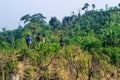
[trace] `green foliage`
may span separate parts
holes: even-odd
[[[86,36],[88,37],[83,37],[80,42],[81,47],[86,50],[90,50],[92,48],[97,48],[101,47],[101,44],[100,40],[95,37],[91,36]]]
[[[10,49],[10,44],[8,42],[4,41],[1,43],[1,47],[7,50]]]
[[[23,18],[22,16],[20,20],[25,22],[23,23],[27,23],[26,22],[30,21],[30,16],[31,15],[27,14],[23,16]]]
[[[26,74],[25,75],[25,79],[32,79],[33,75],[32,72],[34,71],[30,68],[27,68],[25,72]]]
[[[59,20],[55,17],[52,17],[50,21],[49,22],[50,25],[53,26],[53,30],[60,29],[61,24]]]
[[[39,66],[48,64],[53,56],[58,54],[59,55],[60,55],[56,60],[60,58],[64,59],[63,60],[63,63],[70,63],[69,59],[70,60],[74,62],[73,63],[77,64],[77,67],[80,67],[79,72],[87,74],[86,68],[85,68],[88,62],[92,60],[91,57],[92,56],[96,57],[95,58],[100,60],[103,64],[108,65],[106,64],[114,65],[119,68],[120,60],[120,12],[118,7],[112,7],[107,10],[109,11],[101,10],[94,10],[96,4],[92,4],[92,6],[93,10],[88,11],[89,3],[85,3],[82,9],[85,10],[85,13],[81,15],[82,14],[75,15],[74,13],[70,16],[65,16],[62,21],[62,24],[56,17],[52,17],[48,25],[45,20],[46,18],[40,13],[39,13],[32,15],[27,14],[20,19],[25,23],[25,26],[11,31],[4,28],[3,27],[3,32],[0,33],[0,49],[1,53],[3,52],[7,53],[4,55],[6,64],[3,70],[7,73],[12,71],[17,70],[18,61],[26,60],[35,66]],[[28,48],[25,41],[25,35],[30,34],[32,41],[30,48]],[[28,68],[26,71],[26,78],[33,78],[32,74],[33,70]],[[88,51],[89,54],[81,55],[81,52],[77,49],[76,48],[77,45],[85,51]],[[60,47],[59,42],[61,35],[62,35],[65,46],[62,48]],[[47,77],[50,75],[48,70],[45,66],[43,72],[44,70],[43,76]],[[40,33],[41,42],[37,44],[36,38],[36,34]],[[13,55],[17,56],[17,59],[5,57],[8,56]],[[45,33],[46,43],[42,42],[42,38]],[[58,51],[61,51],[62,55],[62,58],[61,56],[60,52]],[[90,56],[89,57],[84,56],[86,55]],[[68,64],[68,66],[70,65],[72,64]],[[16,54],[13,53],[18,53]]]
[[[37,13],[31,16],[28,14],[27,14],[20,19],[22,21],[24,21],[24,23],[29,22],[33,22],[34,24],[34,22],[39,24],[42,25],[46,23],[46,22],[47,21],[43,20],[47,18],[45,17],[40,13]]]
[[[50,44],[46,44],[45,48],[44,49],[44,54],[57,53],[55,52],[59,51],[60,47],[58,43],[52,43]]]
[[[7,61],[4,67],[4,71],[8,74],[10,72],[12,72],[17,73],[18,71],[18,61],[14,58],[5,58],[9,60],[5,60]]]
[[[26,44],[24,39],[22,38],[18,39],[14,42],[15,45],[14,46],[16,50],[21,50],[21,49],[26,47]]]
[[[20,54],[22,55],[19,56],[19,60],[24,60],[24,58],[32,58],[32,53],[27,49],[21,49]]]
[[[105,54],[107,54],[110,58],[110,63],[116,65],[120,64],[119,63],[120,58],[120,54],[118,53],[120,53],[120,49],[116,47],[110,47],[106,48],[103,50]]]

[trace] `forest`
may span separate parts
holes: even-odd
[[[108,7],[106,4],[106,9],[102,9],[96,10],[96,6],[95,4],[89,5],[87,2],[82,8],[82,10],[77,14],[76,15],[73,11],[70,16],[67,16],[63,17],[62,21],[61,21],[55,17],[51,17],[51,18],[47,24],[46,19],[46,17],[41,13],[36,13],[32,15],[28,14],[25,15],[21,17],[20,21],[24,22],[24,26],[19,25],[17,29],[13,30],[7,30],[6,28],[2,28],[2,32],[0,32],[0,80],[120,80],[120,4],[117,5],[119,6],[112,7]],[[31,43],[29,48],[26,44],[25,38],[29,33],[31,39]],[[41,34],[40,35],[41,40],[45,35],[45,42],[41,41],[37,43],[36,38],[37,34]],[[64,45],[62,48],[60,45],[60,41],[61,37],[63,39]],[[87,9],[91,6],[92,6],[92,10]],[[80,12],[82,11],[83,13]]]

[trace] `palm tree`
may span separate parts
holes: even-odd
[[[85,3],[83,8],[81,9],[84,10],[86,11],[84,12],[88,11],[88,8],[89,4],[87,3]]]
[[[120,7],[120,2],[118,5],[119,9]]]
[[[96,6],[94,5],[96,4],[92,4],[92,9],[94,10]]]
[[[85,6],[81,9],[84,10],[85,10]]]
[[[3,28],[2,29],[4,33],[4,37],[7,37],[7,32],[5,27]]]
[[[5,26],[4,28],[1,29],[5,32],[6,30]]]
[[[106,11],[108,11],[108,4],[106,4],[105,7],[106,7]]]
[[[71,15],[75,15],[75,12],[74,11],[70,12],[73,14]]]
[[[87,11],[88,9],[89,4],[88,3],[84,3],[86,4],[84,5],[86,9]]]

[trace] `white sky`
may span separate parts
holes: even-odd
[[[71,15],[71,12],[74,11],[76,15],[78,13],[79,9],[81,9],[85,3],[89,3],[90,5],[92,4],[96,4],[96,8],[98,9],[103,8],[105,8],[105,4],[108,4],[109,8],[111,6],[117,6],[120,1],[120,0],[0,0],[0,30],[4,27],[8,29],[13,29],[17,28],[19,23],[22,24],[22,21],[21,23],[20,18],[26,14],[28,14],[32,15],[36,13],[42,13],[46,18],[47,16],[47,21],[49,21],[51,17],[52,16],[56,16],[60,21],[65,16]]]

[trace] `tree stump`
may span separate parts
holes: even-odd
[[[15,80],[15,75],[11,73],[10,72],[8,79],[9,80]]]
[[[10,73],[8,79],[9,80],[19,80],[19,74],[16,74]]]

